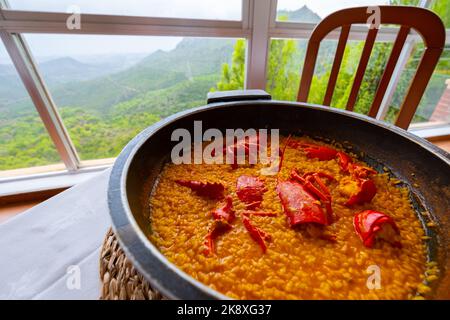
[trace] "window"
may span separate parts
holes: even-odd
[[[3,170],[7,170],[54,164],[60,162],[59,156],[32,102],[19,77],[2,43],[0,42],[0,137],[0,177],[12,174],[8,174]]]
[[[416,0],[354,0],[332,1],[292,0],[278,0],[277,13],[277,20],[290,22],[317,23],[330,13],[340,9],[353,6],[376,5],[401,5],[422,6],[427,4],[429,8],[440,16],[446,27],[450,27],[450,8],[447,0],[432,0],[428,2]],[[279,99],[296,100],[300,77],[307,43],[307,39],[271,39],[267,69],[267,90]],[[450,81],[450,43],[447,44],[443,53],[419,105],[413,120],[411,127],[419,125],[448,125],[450,121],[450,99],[449,95]],[[355,107],[355,111],[363,114],[367,113],[381,77],[383,68],[387,61],[393,44],[393,40],[389,42],[376,42],[362,84]],[[363,42],[354,41],[350,35],[331,104],[332,107],[344,108],[350,91],[356,66],[362,50]],[[422,42],[416,42],[404,68],[396,82],[397,86],[390,96],[389,104],[382,110],[380,119],[390,122],[395,120],[412,76],[415,72],[423,50]],[[308,102],[321,104],[326,88],[337,42],[333,40],[324,40],[321,45],[309,96]],[[447,29],[447,39],[450,30]],[[275,57],[281,57],[278,61]],[[285,89],[281,90],[284,85]]]
[[[278,0],[277,13],[277,20],[280,21],[294,22],[313,23],[317,23],[330,14],[338,10],[350,7],[361,6],[387,5],[396,1],[384,0],[341,0],[337,1],[329,0],[324,1],[310,0]],[[417,5],[419,0],[400,0],[401,5],[408,1],[412,5]]]
[[[169,115],[185,109],[206,104],[206,93],[213,88],[226,86],[228,80],[223,78],[223,69],[233,73],[233,68],[222,67],[232,63],[232,53],[236,49],[244,60],[245,44],[241,39],[238,47],[236,39],[122,36],[66,35],[46,35],[26,34],[25,38],[56,104],[81,159],[86,160],[116,157],[127,142],[146,127]],[[236,85],[243,89],[243,73]],[[239,63],[243,72],[245,60]]]
[[[446,28],[450,28],[450,6],[448,0],[431,0],[429,6],[430,9],[440,16]]]
[[[296,101],[302,67],[306,52],[307,40],[277,39],[271,39],[268,63],[268,78],[267,89],[276,99]],[[374,46],[354,109],[358,113],[367,114],[382,75],[382,71],[387,61],[389,53],[392,47],[392,43],[376,42]],[[364,44],[364,42],[349,40],[347,44],[333,96],[330,106],[345,109],[353,81]],[[321,44],[316,64],[308,100],[309,103],[322,104],[329,78],[337,45],[337,40],[323,40]]]
[[[183,18],[208,19],[233,20],[241,20],[241,0],[188,0],[129,0],[125,1],[121,0],[50,0],[9,0],[10,8],[17,10],[41,11],[58,12],[78,12],[90,14],[103,14],[158,17]]]
[[[437,125],[450,123],[450,48],[450,43],[445,48],[430,80],[413,119],[412,124],[429,125]],[[385,121],[393,122],[398,112],[407,90],[410,81],[415,73],[424,49],[422,42],[414,46],[411,56],[402,73],[397,85],[397,89],[394,94],[390,105],[385,117]]]

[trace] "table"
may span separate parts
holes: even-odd
[[[100,249],[105,235],[111,224],[107,204],[107,190],[110,168],[89,180],[79,184],[32,208],[0,225],[0,299],[98,299],[100,295],[99,262]]]

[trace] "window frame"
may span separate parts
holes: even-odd
[[[98,161],[81,161],[59,114],[57,106],[53,100],[22,34],[27,33],[54,34],[75,34],[153,36],[181,36],[227,38],[245,38],[247,43],[246,58],[245,89],[265,89],[267,79],[266,75],[269,45],[272,38],[291,39],[308,39],[315,27],[316,23],[284,22],[276,21],[277,0],[242,0],[241,20],[215,20],[127,16],[117,15],[81,14],[82,29],[69,30],[66,25],[69,13],[26,11],[9,9],[7,0],[0,0],[0,36],[27,90],[31,97],[50,136],[58,151],[68,173],[73,174],[96,166],[103,169],[111,165],[111,161],[105,164]],[[412,32],[408,37],[381,106],[377,119],[382,119],[388,107],[400,75],[410,56],[415,43],[421,39],[417,33]],[[399,27],[385,27],[380,30],[377,37],[378,41],[395,41]],[[364,40],[367,33],[366,26],[352,26],[348,40]],[[335,31],[328,35],[326,39],[337,39],[340,33]],[[17,177],[0,177],[0,182],[15,181]],[[431,0],[422,0],[418,6],[427,7],[431,4]],[[450,29],[446,29],[446,44],[450,43]]]

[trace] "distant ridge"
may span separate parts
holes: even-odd
[[[296,22],[303,22],[316,23],[321,21],[322,19],[319,15],[310,9],[305,5],[298,9],[293,11],[285,10],[278,10],[277,12],[277,16],[278,18],[283,17],[287,17],[287,21]]]

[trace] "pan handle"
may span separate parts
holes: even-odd
[[[237,90],[223,91],[209,92],[207,95],[207,104],[222,102],[242,101],[255,100],[271,100],[271,95],[264,90],[254,89],[250,89],[248,90]]]

